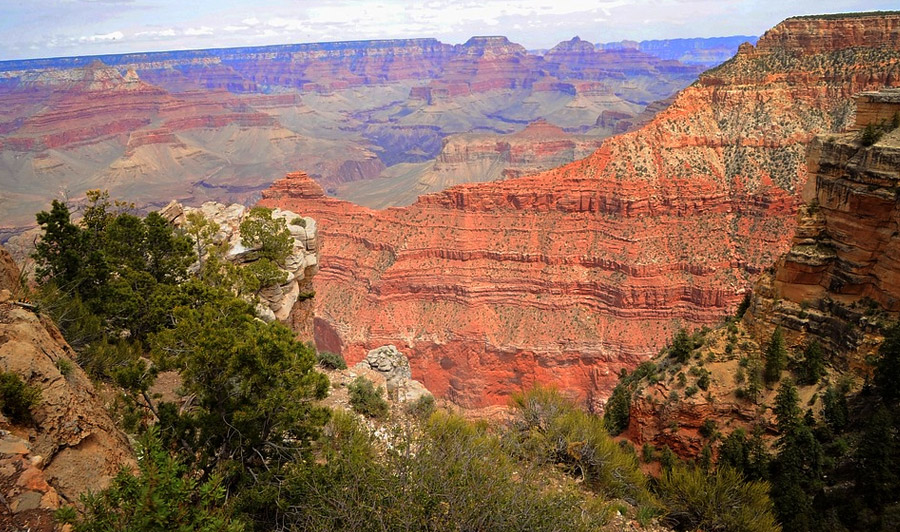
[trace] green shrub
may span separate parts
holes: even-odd
[[[72,362],[65,358],[59,358],[56,362],[56,367],[64,377],[68,377],[74,369]]]
[[[694,346],[693,340],[685,329],[679,329],[674,338],[669,351],[670,356],[680,363],[685,363],[689,358]]]
[[[336,370],[340,370],[347,369],[347,365],[345,360],[342,355],[326,351],[318,351],[317,356],[319,365],[325,368]]]
[[[292,225],[306,228],[306,220],[302,217],[295,217],[295,218],[291,220],[290,225]]]
[[[697,393],[699,391],[697,386],[692,385],[686,389],[685,390],[685,397],[691,397]]]
[[[585,485],[594,491],[608,496],[625,498],[634,501],[647,500],[646,479],[640,470],[636,454],[632,451],[627,452],[620,447],[606,430],[604,421],[575,407],[572,402],[562,397],[555,389],[537,388],[531,391],[513,396],[512,404],[517,412],[517,419],[514,426],[518,434],[517,447],[527,450],[538,458],[558,464],[582,478]]]
[[[75,532],[161,531],[170,530],[209,532],[240,532],[245,529],[241,523],[231,520],[224,509],[225,490],[216,476],[202,483],[191,476],[187,467],[162,446],[156,428],[151,428],[148,434],[142,438],[138,460],[139,475],[124,469],[114,478],[109,488],[98,493],[82,496],[84,511],[81,517],[69,507],[58,510],[55,518],[61,522],[71,524]]]
[[[772,503],[768,495],[769,485],[763,482],[745,481],[741,474],[728,467],[720,467],[715,473],[707,474],[702,469],[677,464],[663,472],[659,480],[659,492],[668,513],[668,518],[678,530],[710,530],[726,532],[772,532],[780,530],[773,513]]]
[[[701,426],[699,430],[700,434],[706,438],[711,438],[716,435],[717,423],[712,419],[706,419]]]
[[[24,383],[20,377],[14,373],[8,372],[0,372],[0,411],[14,423],[23,423],[32,421],[32,409],[39,403],[41,396],[41,391],[36,387]]]
[[[415,401],[407,405],[407,413],[420,419],[427,419],[436,409],[436,405],[434,397],[430,395],[424,395]]]
[[[371,381],[362,376],[358,376],[348,387],[350,402],[351,407],[357,412],[366,416],[374,418],[383,417],[388,413],[388,405],[383,397],[384,389],[380,387],[376,389]]]
[[[871,123],[864,128],[860,137],[860,141],[862,145],[868,147],[873,145],[878,142],[884,133],[883,128]]]
[[[710,373],[704,370],[697,382],[697,386],[701,389],[705,391],[709,390],[710,382]]]

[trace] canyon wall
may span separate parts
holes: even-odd
[[[706,334],[697,355],[681,366],[665,355],[654,360],[656,378],[635,388],[625,438],[638,445],[668,446],[683,458],[696,459],[710,439],[702,434],[702,425],[711,421],[726,433],[742,427],[748,434],[761,427],[768,439],[776,434],[774,414],[766,405],[774,405],[777,386],[763,387],[756,401],[746,398],[748,358],[761,360],[775,328],[780,325],[790,357],[797,357],[814,339],[821,345],[831,384],[850,382],[859,387],[872,368],[869,362],[881,344],[883,331],[900,313],[900,199],[897,194],[900,177],[900,130],[889,123],[881,137],[869,147],[863,144],[861,131],[821,135],[811,141],[808,151],[809,178],[806,202],[799,208],[796,231],[789,250],[755,283],[744,320],[718,328]],[[882,116],[900,112],[900,91],[896,89],[858,94],[857,127],[884,123]],[[823,405],[815,400],[822,387],[799,382],[800,403],[817,411]],[[707,389],[690,394],[685,392],[700,373],[708,371]],[[675,371],[689,376],[679,384]]]
[[[324,348],[343,352],[350,362],[359,360],[368,349],[393,342],[408,353],[414,376],[435,393],[469,407],[504,403],[511,392],[538,382],[551,383],[591,405],[601,404],[615,384],[620,369],[630,369],[657,352],[677,328],[713,323],[732,310],[756,277],[790,246],[801,189],[807,178],[805,146],[818,133],[841,130],[853,124],[852,93],[900,83],[900,49],[895,40],[900,14],[863,17],[788,20],[765,34],[756,47],[745,44],[735,58],[704,75],[640,130],[606,140],[599,150],[585,159],[542,174],[492,183],[463,185],[422,197],[410,207],[373,211],[328,198],[303,174],[291,174],[264,193],[263,205],[286,207],[318,219],[323,242],[321,271],[317,278],[317,339]]]

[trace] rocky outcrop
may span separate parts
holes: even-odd
[[[896,192],[900,177],[900,130],[886,131],[872,146],[863,146],[860,132],[819,136],[811,143],[808,156],[810,175],[805,194],[807,202],[799,211],[797,231],[789,251],[779,262],[773,275],[762,278],[751,308],[754,325],[762,329],[780,324],[796,338],[811,334],[827,345],[835,365],[865,371],[865,358],[877,347],[880,328],[886,318],[900,312],[900,239],[898,235],[900,208]],[[856,127],[885,124],[887,129],[893,128],[888,118],[900,113],[900,101],[896,91],[887,90],[879,93],[862,93],[857,98],[863,111],[857,118]]]
[[[796,27],[790,23],[761,38],[759,47],[744,46],[735,59],[701,77],[700,82],[685,90],[649,124],[638,131],[609,139],[590,157],[544,174],[492,183],[464,185],[422,198],[410,207],[376,212],[316,195],[302,175],[289,176],[264,195],[263,204],[299,210],[317,218],[323,238],[322,270],[317,277],[317,338],[352,361],[360,360],[368,349],[393,342],[408,352],[413,375],[437,395],[470,406],[504,403],[511,392],[541,381],[572,390],[590,403],[601,404],[615,384],[620,368],[632,368],[660,349],[678,327],[713,323],[732,310],[756,277],[790,246],[802,184],[806,181],[805,146],[816,133],[843,129],[852,123],[853,109],[848,97],[859,89],[900,82],[892,73],[900,66],[900,50],[835,40],[832,47],[811,55],[790,47],[806,38],[781,39]],[[871,29],[872,42],[885,43],[897,15],[853,19]],[[828,19],[815,31],[828,31]]]
[[[41,392],[40,402],[32,411],[34,425],[14,425],[0,415],[0,428],[13,432],[17,437],[28,442],[26,446],[16,445],[7,435],[0,439],[0,455],[12,460],[0,473],[0,477],[19,474],[19,485],[26,488],[22,493],[29,508],[48,508],[57,503],[56,493],[66,501],[73,502],[85,491],[103,489],[123,465],[134,464],[128,439],[119,431],[89,379],[75,362],[75,354],[55,326],[32,312],[9,301],[0,302],[0,370],[16,374],[27,384],[38,388]],[[27,469],[27,463],[18,459],[31,454],[28,462],[41,471],[28,473],[16,463]],[[6,441],[17,450],[13,453],[4,445]],[[33,489],[24,485],[34,480]],[[0,257],[7,253],[0,247]],[[52,490],[44,486],[45,482],[52,486]]]
[[[699,434],[702,423],[710,420],[730,431],[742,426],[748,434],[757,426],[774,434],[772,412],[764,406],[774,404],[775,389],[764,389],[755,403],[735,393],[744,386],[747,363],[742,367],[731,349],[739,345],[740,357],[761,356],[776,326],[781,326],[790,352],[799,353],[814,339],[821,345],[835,382],[838,374],[847,383],[870,372],[869,357],[876,354],[885,325],[900,312],[900,287],[898,283],[900,248],[900,204],[896,192],[900,177],[900,128],[886,133],[870,147],[861,144],[861,131],[817,136],[808,148],[809,180],[797,218],[797,228],[790,248],[756,284],[743,321],[707,334],[701,354],[710,360],[690,361],[680,372],[690,375],[710,371],[708,390],[680,399],[691,379],[679,386],[671,371],[664,371],[664,365],[675,366],[664,357],[657,359],[659,382],[641,386],[632,403],[629,426],[623,436],[637,444],[667,445],[684,458],[696,458],[710,439]],[[882,118],[900,110],[900,100],[895,89],[857,95],[862,113],[857,115],[857,127],[886,123]],[[817,386],[800,386],[801,404],[820,407],[816,400]]]
[[[45,465],[43,456],[34,454],[28,442],[7,431],[0,429],[0,489],[3,495],[3,504],[0,508],[0,528],[11,531],[26,530],[37,532],[46,532],[58,530],[53,515],[54,510],[58,509],[61,501],[58,492],[48,482],[43,469]]]
[[[283,220],[293,239],[291,253],[279,267],[287,277],[283,284],[262,288],[257,295],[260,299],[256,309],[259,316],[268,321],[278,320],[290,326],[302,338],[312,338],[312,299],[315,293],[312,287],[312,279],[318,270],[318,252],[319,248],[316,221],[287,210],[273,209],[272,219]],[[212,238],[212,244],[225,248],[224,259],[242,267],[255,260],[254,249],[244,246],[240,232],[240,226],[250,213],[250,209],[238,204],[226,205],[209,201],[197,208],[185,207],[173,201],[159,212],[162,216],[177,226],[183,226],[191,213],[198,213],[218,226],[218,231]]]
[[[413,380],[408,359],[394,345],[387,345],[371,350],[367,353],[366,358],[354,366],[353,370],[371,370],[377,372],[383,378],[388,396],[393,400],[402,403],[412,403],[423,397],[432,395],[420,382]]]

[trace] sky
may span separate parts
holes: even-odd
[[[504,35],[530,49],[549,48],[576,35],[591,42],[741,35],[758,35],[791,15],[897,9],[897,0],[476,0],[327,0],[309,1],[287,0],[0,0],[0,60],[47,57],[310,42],[421,37],[433,37],[451,44],[464,42],[473,35]]]

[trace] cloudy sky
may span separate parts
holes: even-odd
[[[448,43],[459,43],[474,35],[504,35],[530,49],[545,48],[576,35],[593,42],[701,36],[758,35],[788,16],[804,14],[897,9],[897,0],[430,0],[55,0],[0,0],[0,60],[9,59],[305,42],[416,37],[435,37]]]

